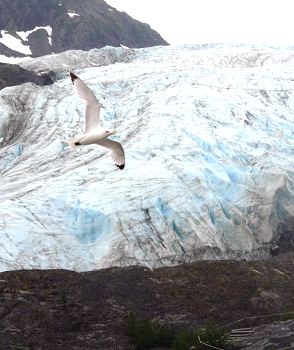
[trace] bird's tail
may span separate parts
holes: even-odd
[[[66,140],[71,148],[72,149],[74,150],[80,147],[81,147],[81,145],[76,143],[79,143],[79,139],[81,138],[67,138],[67,140]]]

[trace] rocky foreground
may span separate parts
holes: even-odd
[[[121,268],[114,268],[81,273],[64,270],[24,270],[4,272],[0,276],[0,349],[78,349],[129,350],[134,349],[125,333],[126,320],[131,310],[140,318],[145,318],[179,328],[185,326],[195,329],[212,321],[225,325],[233,323],[229,328],[239,328],[272,324],[256,328],[243,343],[243,349],[250,350],[279,349],[294,344],[294,320],[284,320],[291,318],[294,302],[293,289],[294,253],[286,253],[266,261],[204,261],[173,267],[168,267],[151,270],[145,267],[136,266]],[[253,316],[269,315],[287,313],[280,316],[249,318]],[[242,322],[234,322],[245,318]]]

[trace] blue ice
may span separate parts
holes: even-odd
[[[110,109],[111,110],[107,109],[109,110],[103,110],[101,114],[102,114],[102,118],[107,121],[108,120],[112,120],[117,119],[118,116],[117,115],[116,111],[114,111]]]
[[[60,157],[62,152],[63,152],[67,144],[65,141],[62,141],[61,145],[59,149],[56,154],[57,154],[57,157]]]
[[[10,163],[16,158],[14,154],[10,154],[9,156],[5,157],[6,158],[2,161],[1,166],[1,168],[4,168],[5,167]]]
[[[13,161],[16,157],[21,156],[23,149],[21,144],[17,144],[19,145],[15,145],[12,150],[12,153],[5,157],[1,164],[1,168],[3,168],[5,167]]]
[[[17,144],[19,145],[14,146],[13,151],[13,155],[14,153],[15,157],[19,156],[23,153],[22,152],[23,149],[21,144]]]
[[[158,198],[157,205],[157,206],[159,209],[164,218],[168,221],[172,221],[171,220],[174,214],[174,211],[164,202],[162,198]]]
[[[70,208],[67,212],[67,220],[70,224],[69,230],[71,235],[75,237],[81,244],[85,244],[94,243],[101,235],[110,233],[112,229],[112,224],[108,217],[100,211],[92,209],[85,208],[81,208],[78,202],[75,206]]]
[[[191,132],[189,131],[185,131],[185,132],[188,137],[194,141],[196,141],[201,149],[207,152],[211,152],[212,150],[212,146],[209,142],[205,141]]]
[[[209,154],[202,152],[201,151],[201,155],[203,159],[203,160],[209,164],[214,165],[218,165],[219,163],[218,159],[217,159],[213,156]]]
[[[231,158],[231,153],[226,146],[226,145],[223,144],[219,142],[217,142],[217,146],[220,151],[225,155],[230,158]]]
[[[173,229],[179,237],[179,238],[184,239],[183,233],[181,232],[180,228],[176,225],[175,221],[172,221],[172,225]]]
[[[218,185],[222,185],[224,182],[224,180],[215,175],[215,173],[211,170],[207,168],[204,171],[205,176],[209,182],[210,184],[220,186]]]
[[[224,201],[221,201],[220,199],[219,204],[221,207],[223,212],[227,219],[230,219],[230,213],[229,213],[231,208],[230,207],[228,203]]]
[[[215,214],[213,208],[209,207],[209,215],[211,220],[214,225],[215,223]]]
[[[236,167],[231,167],[224,165],[224,169],[226,172],[231,181],[235,183],[243,184],[245,179],[245,173],[246,175],[245,169],[241,170],[241,171],[235,166]]]
[[[157,205],[157,207],[165,219],[171,226],[174,231],[179,237],[180,239],[184,239],[184,235],[180,228],[180,226],[181,228],[183,223],[183,219],[171,208],[166,204],[162,198],[158,198]]]

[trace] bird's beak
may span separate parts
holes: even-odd
[[[115,132],[110,132],[110,134],[115,134]]]

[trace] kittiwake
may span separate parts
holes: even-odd
[[[113,132],[100,127],[100,111],[101,105],[95,95],[83,81],[79,77],[72,73],[70,74],[73,86],[77,96],[84,101],[84,133],[80,136],[73,138],[68,138],[67,141],[72,149],[77,149],[83,145],[96,144],[108,150],[109,151],[109,155],[112,160],[119,169],[124,169],[125,165],[125,155],[124,150],[121,144],[108,138]]]

